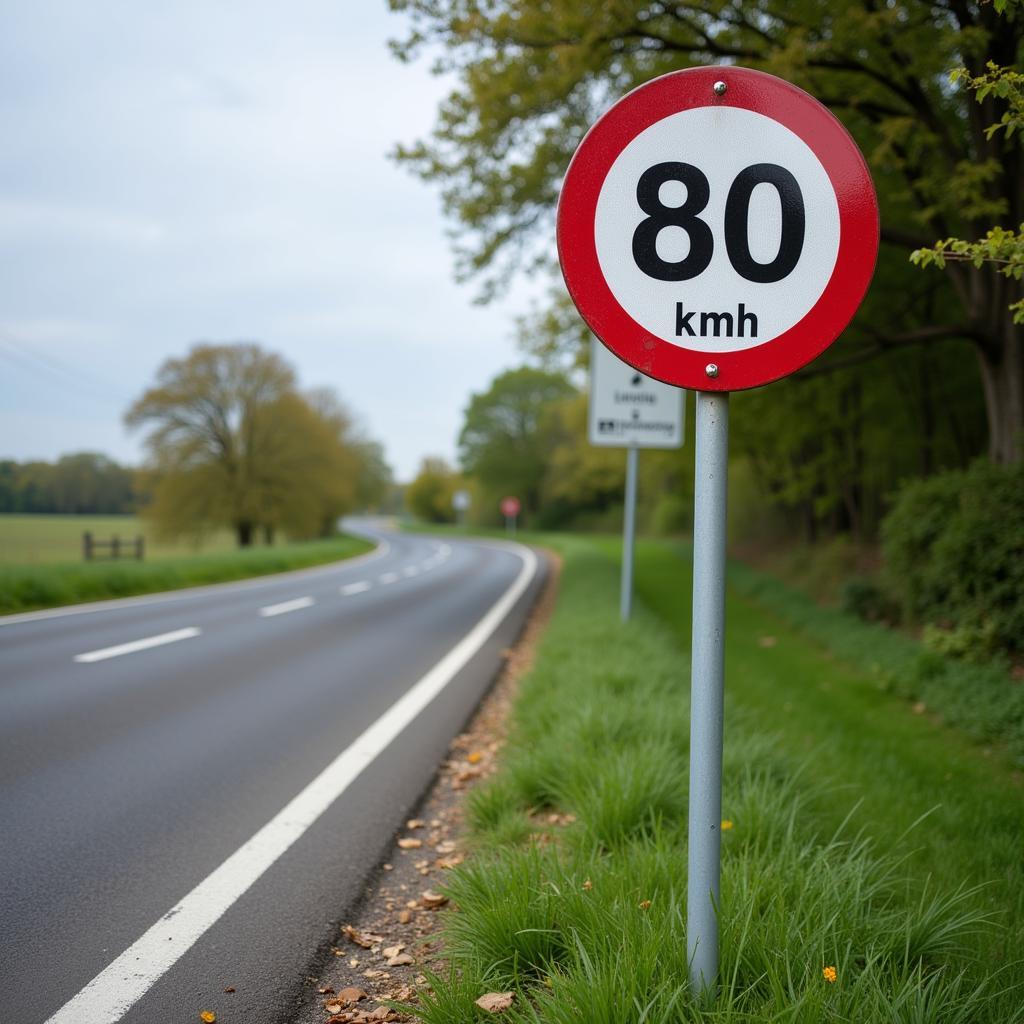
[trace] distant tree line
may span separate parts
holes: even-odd
[[[120,514],[135,511],[134,471],[99,453],[83,452],[63,456],[55,462],[39,461],[19,462],[12,460],[0,460],[0,514]]]

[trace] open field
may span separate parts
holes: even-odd
[[[759,597],[756,586],[731,586],[728,598],[721,992],[715,1008],[697,1008],[687,986],[685,912],[690,573],[685,546],[643,541],[637,549],[637,613],[630,624],[618,623],[617,545],[612,541],[547,536],[536,539],[562,551],[566,561],[558,607],[515,711],[512,733],[498,778],[471,798],[470,815],[477,853],[451,876],[448,892],[460,908],[448,921],[448,950],[459,974],[442,974],[418,1015],[432,1024],[480,1019],[472,1002],[486,991],[513,990],[517,1000],[502,1018],[516,1022],[845,1021],[940,1021],[1003,1024],[1024,1020],[1024,787],[1019,769],[999,746],[981,744],[885,686],[887,665],[867,668],[852,654],[860,622],[846,638],[836,622],[818,636],[814,621],[790,619],[778,592]]]
[[[242,550],[231,547],[178,557],[167,554],[140,563],[133,560],[86,562],[0,563],[0,615],[76,603],[142,594],[239,579],[297,569],[352,557],[370,550],[373,546],[360,538],[341,536],[322,540],[261,546]]]
[[[145,556],[147,560],[154,560],[230,550],[235,546],[232,534],[226,530],[210,534],[199,546],[186,541],[172,543],[155,541],[149,524],[143,519],[135,516],[19,515],[0,515],[0,565],[38,565],[59,562],[82,561],[82,533],[90,530],[96,539],[108,540],[115,535],[130,543],[140,534],[145,538]]]

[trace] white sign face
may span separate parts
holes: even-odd
[[[840,216],[835,190],[821,161],[800,137],[778,121],[751,110],[729,106],[703,106],[677,112],[655,122],[632,139],[613,162],[597,197],[594,238],[600,269],[615,300],[634,321],[661,341],[694,351],[712,353],[738,352],[768,343],[796,325],[818,301],[832,277],[840,246]]]
[[[624,448],[628,447],[672,449],[681,447],[684,440],[684,407],[685,391],[648,378],[622,361],[601,343],[594,339],[591,352],[589,410],[589,442],[596,446]]]
[[[471,496],[469,492],[465,490],[457,490],[452,497],[452,505],[455,510],[460,511],[465,511],[469,509],[471,504]]]

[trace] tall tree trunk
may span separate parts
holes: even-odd
[[[248,521],[240,521],[235,524],[237,541],[239,547],[246,548],[252,546],[254,527],[252,523]]]
[[[1004,465],[1016,464],[1024,457],[1024,329],[1012,323],[1007,313],[996,344],[989,346],[978,346],[977,351],[984,392],[989,431],[989,454],[993,462]]]

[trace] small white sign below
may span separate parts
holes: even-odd
[[[589,441],[594,446],[625,448],[633,446],[640,448],[673,449],[682,447],[684,440],[684,412],[685,392],[678,388],[664,384],[642,374],[621,360],[600,342],[595,339],[592,343],[590,372]]]

